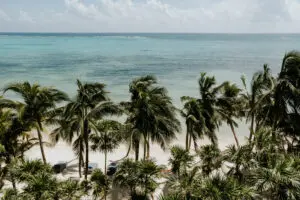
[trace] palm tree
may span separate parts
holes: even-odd
[[[184,104],[183,108],[181,112],[182,117],[184,117],[187,131],[186,132],[186,142],[185,140],[186,146],[186,150],[190,151],[191,141],[193,140],[195,150],[197,150],[198,145],[197,144],[197,139],[202,139],[206,132],[205,119],[203,115],[202,105],[200,104],[199,103],[197,99],[190,97],[184,96],[180,98],[182,99],[181,100]]]
[[[127,121],[128,124],[132,124],[135,133],[141,133],[143,137],[144,141],[144,158],[149,158],[150,154],[150,140],[159,143],[162,148],[165,149],[167,145],[171,140],[175,138],[175,133],[179,131],[180,125],[178,120],[175,115],[175,108],[172,104],[171,99],[167,94],[167,90],[163,87],[156,86],[157,82],[156,78],[152,76],[144,76],[146,77],[141,77],[132,81],[130,85],[131,101],[123,103],[127,110],[129,114]],[[140,143],[135,142],[136,146]]]
[[[186,121],[187,130],[186,143],[186,148],[189,149],[191,141],[193,138],[196,151],[197,147],[196,139],[204,137],[202,136],[207,136],[211,141],[215,145],[217,145],[217,137],[215,133],[216,130],[219,126],[220,122],[219,114],[217,108],[218,97],[222,89],[226,83],[220,85],[216,85],[215,77],[211,77],[206,75],[206,73],[201,73],[198,81],[199,85],[200,98],[196,99],[191,97],[181,97],[183,104],[184,102],[184,107],[182,111],[182,115]]]
[[[203,146],[202,146],[198,152],[197,152],[201,160],[201,167],[203,175],[206,176],[210,175],[213,171],[214,170],[218,169],[222,166],[221,151],[214,145],[205,145]]]
[[[257,163],[254,159],[254,153],[252,152],[253,148],[249,145],[245,145],[241,146],[238,149],[235,145],[231,145],[227,147],[227,148],[223,153],[223,159],[224,163],[227,163],[227,167],[228,169],[226,173],[228,177],[229,176],[232,177],[240,183],[244,183],[247,178],[252,167],[255,167]]]
[[[57,190],[58,188],[57,194],[58,192],[57,196],[62,200],[79,200],[83,198],[81,198],[83,194],[83,193],[81,189],[80,185],[78,181],[72,180],[69,179],[69,180],[58,182],[58,185]]]
[[[202,176],[198,173],[200,172],[200,168],[198,166],[194,166],[189,169],[185,171],[184,171],[178,176],[170,176],[166,184],[170,192],[170,194],[177,195],[181,197],[180,199],[190,200],[192,199],[196,199],[196,196],[195,196],[193,191],[200,186],[199,181],[201,177]]]
[[[4,92],[11,91],[16,93],[21,96],[23,100],[22,105],[22,110],[23,112],[21,118],[27,121],[30,121],[35,128],[37,132],[38,137],[42,156],[44,163],[46,163],[46,157],[44,152],[43,141],[41,131],[43,131],[43,123],[46,121],[49,114],[56,106],[56,104],[61,102],[67,100],[68,98],[66,94],[58,90],[53,88],[43,87],[37,84],[31,85],[28,81],[23,83],[14,83],[9,85],[5,87]]]
[[[139,147],[142,140],[142,134],[136,129],[134,127],[129,121],[122,126],[122,138],[128,146],[128,150],[124,158],[121,159],[121,160],[127,157],[128,157],[129,154],[132,149],[135,153],[135,161],[138,161],[139,159],[139,152],[140,148]]]
[[[92,143],[91,148],[92,150],[97,151],[104,152],[105,157],[104,162],[104,174],[108,173],[107,172],[107,153],[112,151],[117,148],[122,140],[120,133],[121,129],[121,123],[118,122],[113,120],[102,120],[95,123],[96,130],[97,132],[90,135],[90,139]]]
[[[236,180],[229,177],[226,177],[219,174],[217,174],[210,177],[204,179],[200,187],[201,188],[195,188],[194,192],[196,196],[200,197],[199,199],[215,200],[216,199],[228,200],[231,199],[240,199],[251,200],[258,196],[257,195],[254,189],[246,185],[239,184]]]
[[[129,159],[125,159],[118,167],[118,169],[114,177],[113,183],[127,190],[132,199],[137,196],[143,196],[143,199],[152,194],[159,185],[157,181],[161,176],[161,172],[165,167],[158,165],[152,160],[143,160],[135,162]]]
[[[262,71],[257,72],[253,75],[250,87],[250,94],[247,88],[246,81],[245,77],[243,75],[241,78],[244,88],[244,92],[245,93],[241,94],[246,106],[245,105],[246,117],[247,121],[250,121],[250,132],[249,141],[252,141],[252,138],[255,131],[254,128],[256,119],[259,115],[261,120],[266,120],[268,116],[269,114],[270,116],[270,109],[263,109],[266,105],[270,104],[270,98],[272,95],[275,85],[275,81],[271,74],[270,69],[265,63],[263,71]],[[255,129],[259,129],[258,125]]]
[[[138,184],[139,186],[138,179],[138,162],[140,161],[135,162],[129,159],[124,159],[118,167],[118,169],[115,175],[114,176],[113,183],[116,185],[120,186],[128,191],[129,191],[129,195],[132,197],[138,191],[136,191]]]
[[[146,196],[153,193],[159,185],[158,179],[162,177],[162,170],[166,168],[165,167],[160,165],[157,165],[155,161],[147,159],[148,160],[142,160],[139,162],[138,169],[139,169],[138,174],[138,181],[141,188],[144,193],[145,197]]]
[[[241,111],[243,102],[242,102],[240,97],[239,96],[241,89],[238,88],[235,84],[231,84],[228,82],[227,81],[224,85],[222,93],[221,91],[222,96],[218,97],[217,104],[217,108],[218,112],[223,120],[229,125],[232,131],[237,147],[239,147],[240,146],[234,127],[238,127],[238,123],[234,120],[242,116],[243,114]]]
[[[71,116],[68,112],[67,114],[68,109],[68,106],[63,107],[58,109],[56,114],[55,114],[54,118],[51,119],[51,124],[55,124],[58,126],[51,132],[51,136],[52,142],[56,143],[61,139],[65,141],[69,144],[72,144],[73,151],[77,156],[79,161],[78,163],[79,175],[80,179],[82,174],[81,172],[81,168],[83,164],[84,142],[84,140],[82,134],[80,133],[81,129],[80,122],[81,124],[80,118],[81,118],[77,113],[73,113]]]
[[[298,170],[294,168],[294,159],[286,158],[282,160],[277,160],[276,164],[269,168],[263,167],[259,167],[251,171],[251,183],[255,186],[256,190],[260,193],[261,197],[268,199],[272,198],[273,199],[299,199],[300,197],[299,189],[300,185],[300,174]]]
[[[191,165],[193,161],[193,156],[189,154],[189,151],[180,147],[181,146],[173,146],[171,149],[171,156],[169,160],[169,164],[171,165],[171,169],[173,173],[178,175],[178,176],[183,172],[181,171],[186,171]]]
[[[299,102],[300,98],[300,84],[299,79],[300,67],[300,53],[295,51],[291,51],[286,54],[283,59],[280,71],[275,89],[274,96],[274,111],[272,119],[273,119],[274,128],[280,129],[287,137],[291,138],[293,145],[289,146],[295,146],[299,145],[299,139],[298,135],[299,129],[299,124],[298,122],[300,117],[299,113],[300,111],[300,106]]]
[[[88,169],[89,155],[89,134],[93,126],[93,120],[99,120],[106,116],[111,115],[118,115],[122,113],[118,106],[110,101],[107,95],[109,93],[105,89],[105,85],[100,83],[83,83],[77,80],[77,94],[74,100],[73,100],[66,105],[66,109],[65,113],[66,119],[72,118],[75,115],[79,117],[80,125],[80,133],[84,141],[85,151],[85,180],[87,180]]]
[[[217,87],[215,77],[210,77],[205,74],[207,73],[202,73],[200,74],[199,83],[200,99],[198,99],[199,104],[201,104],[202,108],[202,114],[205,120],[206,133],[205,134],[211,141],[215,146],[217,143],[217,138],[215,132],[219,125],[220,121],[216,109],[217,96],[224,85],[222,84],[218,86]]]
[[[109,178],[99,169],[95,169],[97,170],[94,170],[91,176],[91,179],[90,179],[93,185],[93,195],[95,199],[95,200],[99,197],[101,198],[103,195],[104,199],[106,199],[108,191],[109,191],[111,182]]]

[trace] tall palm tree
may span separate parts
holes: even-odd
[[[198,83],[199,83],[199,87],[200,97],[198,100],[199,104],[201,104],[203,109],[202,113],[205,120],[206,134],[214,145],[218,144],[217,143],[217,138],[215,132],[219,125],[220,121],[216,109],[217,96],[220,92],[223,86],[223,84],[219,85],[216,85],[216,82],[215,77],[211,77],[206,75],[206,73],[201,73],[200,76]]]
[[[25,121],[30,121],[35,128],[37,132],[38,137],[42,156],[44,163],[46,163],[46,158],[43,145],[43,140],[41,131],[43,131],[43,124],[47,119],[47,118],[51,112],[56,106],[56,104],[67,100],[68,98],[66,94],[56,89],[47,87],[43,87],[37,84],[31,85],[28,81],[23,83],[15,83],[11,84],[4,88],[4,92],[11,91],[16,93],[21,96],[22,100],[23,108],[22,119],[27,120]]]
[[[221,119],[225,121],[230,127],[234,137],[237,147],[239,147],[240,146],[234,127],[238,127],[238,123],[235,120],[243,115],[242,111],[241,113],[243,103],[239,95],[241,91],[236,85],[237,84],[231,84],[227,81],[224,85],[223,90],[221,93],[222,97],[218,97],[217,104],[217,110],[221,117]]]
[[[127,121],[122,127],[122,138],[128,146],[128,150],[124,158],[128,157],[129,154],[131,150],[133,150],[135,154],[135,161],[138,161],[139,159],[139,153],[140,149],[139,147],[142,140],[142,135],[138,130],[134,128],[133,124]]]
[[[65,141],[69,144],[72,144],[72,147],[74,152],[77,156],[78,157],[78,161],[79,177],[81,178],[82,172],[81,174],[81,169],[84,162],[83,163],[84,144],[83,135],[80,133],[81,129],[80,122],[81,116],[78,115],[78,113],[73,113],[73,116],[66,112],[68,112],[68,106],[66,106],[61,108],[57,109],[56,114],[55,112],[54,118],[52,118],[50,122],[51,124],[55,124],[58,126],[51,132],[51,136],[52,142],[56,143],[61,139]]]
[[[144,76],[146,77],[141,77],[132,81],[130,85],[131,101],[123,104],[126,108],[129,114],[127,122],[133,125],[133,130],[137,133],[141,133],[144,140],[144,158],[149,158],[150,154],[150,141],[157,142],[164,149],[171,140],[175,138],[175,133],[179,131],[180,125],[178,120],[175,115],[175,108],[172,104],[171,99],[167,94],[167,90],[163,87],[156,86],[157,82],[156,78],[152,76]],[[140,144],[136,142],[136,145]]]
[[[181,98],[183,103],[184,103],[184,107],[182,111],[182,115],[185,119],[187,128],[186,144],[187,150],[190,147],[191,139],[193,139],[195,148],[197,149],[196,139],[204,137],[202,136],[207,136],[211,141],[215,145],[217,145],[217,141],[216,130],[218,128],[221,121],[218,113],[217,107],[218,97],[221,91],[225,84],[217,85],[215,77],[211,77],[206,75],[206,73],[201,73],[198,83],[199,83],[199,88],[200,98],[184,97]]]
[[[271,74],[270,69],[266,63],[263,68],[263,71],[259,71],[254,74],[251,81],[250,87],[248,90],[245,77],[243,75],[241,78],[244,88],[244,92],[242,96],[246,105],[244,109],[246,112],[246,117],[247,121],[250,121],[250,132],[249,141],[251,141],[255,130],[254,128],[255,126],[256,117],[260,115],[260,119],[266,120],[266,115],[269,115],[270,109],[267,110],[263,109],[269,102],[270,104],[270,95],[271,97],[275,86],[275,80]],[[259,129],[258,125],[255,129]],[[263,111],[261,112],[258,111]]]
[[[300,83],[299,79],[300,75],[300,52],[295,51],[291,51],[286,54],[283,59],[274,94],[274,111],[272,119],[275,126],[274,128],[279,128],[285,135],[293,140],[295,145],[298,145],[300,138],[298,133],[299,131],[299,123],[298,123],[300,116]]]
[[[90,141],[92,142],[91,147],[92,150],[97,151],[103,152],[105,157],[104,162],[104,172],[106,175],[107,171],[107,152],[111,152],[117,148],[122,140],[120,133],[121,129],[121,123],[118,122],[113,120],[100,120],[102,121],[97,121],[95,124],[96,129],[96,133],[91,134],[90,137]]]
[[[191,141],[193,140],[195,150],[197,150],[197,139],[202,139],[206,132],[205,119],[203,115],[202,105],[198,102],[196,98],[189,97],[185,96],[184,96],[180,98],[182,99],[181,100],[184,104],[183,108],[181,112],[182,117],[184,117],[186,125],[186,142],[185,140],[186,146],[186,150],[190,151]]]
[[[93,125],[94,119],[99,120],[106,116],[111,115],[118,115],[122,113],[120,108],[112,102],[109,99],[107,95],[108,93],[105,89],[105,85],[100,83],[83,83],[77,79],[77,94],[74,100],[73,100],[66,105],[65,115],[67,119],[72,118],[73,115],[80,116],[79,120],[80,122],[80,133],[84,141],[85,151],[85,180],[87,180],[88,169],[89,155],[89,134],[94,126]]]

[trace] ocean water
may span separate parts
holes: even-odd
[[[66,34],[50,33],[0,33],[0,85],[3,86],[10,82],[21,81],[39,82],[40,84],[58,87],[71,95],[75,94],[75,82],[78,78],[85,81],[98,81],[107,84],[112,99],[116,101],[129,99],[128,84],[133,78],[148,74],[156,75],[162,85],[166,86],[176,105],[180,106],[180,97],[184,95],[198,96],[197,80],[201,71],[215,75],[218,82],[229,80],[239,83],[240,75],[244,74],[250,78],[253,73],[261,69],[264,63],[268,63],[274,73],[278,73],[283,55],[288,51],[300,49],[300,35],[292,34],[76,34],[70,33]]]
[[[128,84],[132,79],[143,75],[152,74],[157,76],[161,85],[167,88],[177,107],[181,107],[180,97],[186,95],[198,97],[198,79],[200,72],[206,72],[216,76],[218,82],[229,80],[240,84],[240,77],[243,73],[249,80],[254,72],[261,70],[264,63],[269,64],[274,74],[279,72],[282,58],[286,52],[293,50],[300,50],[300,35],[294,34],[76,34],[70,33],[66,34],[50,33],[0,33],[0,86],[17,81],[23,81],[38,82],[43,85],[54,86],[66,92],[72,96],[76,91],[76,78],[85,81],[96,81],[106,83],[111,97],[115,102],[129,99]],[[247,126],[242,126],[240,138],[247,135]],[[223,140],[228,138],[225,133]]]

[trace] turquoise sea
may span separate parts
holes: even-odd
[[[87,81],[98,81],[107,84],[113,100],[117,101],[129,99],[128,84],[133,78],[148,74],[155,74],[159,79],[161,84],[167,87],[177,106],[180,106],[180,97],[184,95],[198,96],[197,81],[200,72],[207,72],[216,76],[219,82],[226,80],[238,82],[241,74],[245,74],[249,79],[254,72],[261,69],[264,63],[268,63],[274,73],[278,73],[283,55],[288,51],[300,49],[300,35],[294,34],[145,34],[121,34],[104,34],[44,33],[0,33],[0,86],[16,81],[23,81],[38,82],[44,85],[55,86],[65,91],[71,95],[75,93],[75,82],[77,78]]]
[[[218,82],[229,80],[240,84],[240,77],[243,73],[250,80],[253,73],[262,69],[263,63],[268,63],[275,75],[279,72],[282,58],[286,52],[293,50],[300,50],[300,35],[294,34],[144,34],[99,34],[47,33],[0,33],[0,88],[9,82],[22,81],[38,82],[43,85],[54,86],[63,90],[72,96],[76,90],[76,78],[86,81],[96,81],[106,83],[112,100],[120,101],[129,99],[128,84],[133,78],[148,74],[155,74],[159,79],[160,83],[167,88],[177,107],[181,108],[180,97],[186,95],[199,97],[197,80],[201,71],[215,75]],[[220,129],[218,133],[220,147],[222,148],[234,142],[230,128],[224,124]],[[66,155],[66,159],[73,156],[72,151],[63,145],[54,149],[48,149],[47,154],[52,155],[52,162],[56,162],[57,148]],[[241,121],[236,131],[240,141],[244,141],[245,137],[249,135],[248,125]],[[160,163],[167,163],[168,156],[158,156],[165,155],[159,148],[152,147],[152,151],[156,156]],[[176,143],[183,145],[184,137],[183,133],[177,137]],[[114,155],[111,159],[119,159],[127,149],[121,149],[118,156]],[[32,150],[30,155],[40,156],[39,151]],[[99,155],[92,157],[97,161]],[[7,95],[16,99],[11,93]],[[183,121],[182,131],[185,130]]]

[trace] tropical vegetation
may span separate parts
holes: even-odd
[[[274,77],[268,65],[264,65],[261,71],[256,72],[249,81],[243,76],[240,83],[231,83],[227,81],[218,83],[214,76],[201,72],[198,82],[199,94],[181,97],[182,106],[176,108],[165,87],[161,86],[156,77],[149,75],[136,78],[129,85],[129,101],[117,103],[111,100],[105,84],[96,82],[82,82],[77,79],[77,91],[75,97],[71,98],[65,93],[57,89],[27,82],[9,84],[3,88],[3,95],[0,99],[0,184],[2,199],[55,199],[79,199],[89,196],[95,199],[113,199],[114,191],[118,190],[128,199],[193,200],[237,200],[241,199],[292,200],[300,200],[300,53],[292,50],[284,56],[279,74]],[[78,161],[79,179],[63,179],[55,174],[52,167],[47,161],[44,145],[53,145],[61,140],[71,145]],[[114,175],[108,175],[107,162],[110,153],[116,150],[121,144],[129,148],[122,159],[116,161],[117,169]],[[164,165],[159,165],[151,155],[151,144],[157,144],[164,150],[170,153],[169,162]],[[221,149],[218,141],[221,125],[227,125],[232,133],[233,144]],[[104,155],[103,170],[95,169],[89,176],[90,150]],[[40,148],[42,160],[33,160],[26,156],[28,151],[37,144]],[[172,145],[180,131],[184,133],[185,141],[181,145]],[[244,121],[249,127],[248,133],[239,133],[237,126]],[[7,94],[12,92],[19,95],[17,100],[7,98]],[[46,140],[46,128],[53,127],[48,136],[52,141]],[[159,187],[162,193],[154,196]],[[134,152],[134,158],[130,158],[130,152]],[[246,135],[246,139],[242,140],[241,134]],[[185,123],[180,125],[180,118]],[[144,156],[139,156],[142,149]],[[82,168],[84,176],[81,180]],[[204,143],[205,137],[209,142]]]

